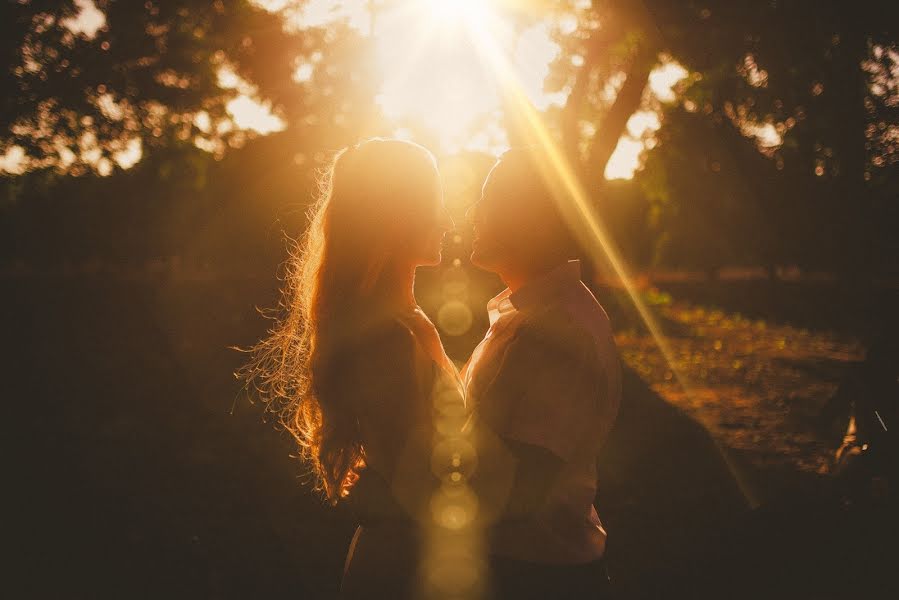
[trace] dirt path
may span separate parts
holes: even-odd
[[[835,440],[826,436],[816,419],[852,363],[864,359],[864,349],[858,341],[846,336],[768,323],[680,302],[666,301],[655,308],[665,324],[666,340],[672,351],[674,365],[668,364],[652,337],[630,330],[616,336],[624,359],[654,390],[708,428],[715,438],[759,469],[794,469],[801,472],[823,474],[828,472]]]

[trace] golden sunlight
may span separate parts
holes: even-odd
[[[637,289],[617,246],[609,235],[589,193],[532,104],[528,101],[503,53],[496,47],[489,36],[480,36],[477,41],[481,43],[481,53],[494,67],[513,103],[528,126],[529,142],[541,146],[548,156],[547,164],[539,165],[541,172],[559,200],[559,204],[575,235],[592,256],[596,265],[607,266],[622,285],[637,312],[649,331],[674,377],[687,395],[692,393],[690,383],[676,360],[671,347],[664,335],[656,318],[647,306]],[[730,470],[741,492],[751,507],[759,506],[753,493],[720,445],[715,443],[721,457]]]
[[[374,38],[376,59],[382,79],[376,102],[386,118],[396,125],[395,136],[409,138],[411,130],[426,130],[435,137],[440,150],[448,153],[469,150],[498,154],[509,147],[502,121],[501,98],[497,75],[479,50],[487,37],[494,51],[503,53],[524,95],[539,112],[566,103],[568,89],[549,94],[543,87],[551,65],[562,49],[552,36],[552,24],[546,20],[516,32],[497,12],[491,0],[409,0],[386,5],[358,0],[327,2],[312,0],[293,12],[289,0],[253,0],[270,11],[285,11],[292,25],[299,28],[325,26],[341,21]],[[642,165],[645,152],[656,144],[654,133],[661,127],[658,106],[676,101],[678,84],[690,75],[684,67],[668,59],[650,73],[647,89],[648,107],[633,115],[604,172],[606,179],[631,179]],[[228,106],[239,126],[262,132],[276,126],[278,119],[249,92]],[[294,79],[301,82],[311,78],[314,66],[307,63],[298,66]]]
[[[5,153],[0,155],[0,173],[5,173],[15,175],[26,173],[28,162],[26,152],[22,146],[16,145],[12,145],[6,149]]]
[[[675,87],[678,83],[689,75],[688,71],[684,67],[678,63],[673,61],[667,61],[652,71],[649,77],[649,86],[653,94],[659,101],[667,103],[673,102],[676,98]]]
[[[496,154],[509,146],[500,121],[500,97],[495,73],[490,71],[478,51],[479,39],[489,35],[493,48],[506,54],[522,91],[538,110],[564,105],[568,90],[549,94],[543,87],[551,65],[561,49],[552,38],[549,22],[539,23],[515,34],[499,20],[488,2],[419,0],[388,12],[375,27],[378,60],[384,79],[377,101],[387,117],[398,123],[413,123],[435,133],[444,151],[475,150]],[[658,112],[645,110],[633,115],[604,173],[607,179],[630,179],[641,166],[645,150],[655,145],[654,133],[661,127]],[[649,77],[648,94],[656,103],[671,103],[677,98],[675,88],[689,74],[684,67],[674,61],[666,61],[653,70]]]
[[[487,3],[474,1],[442,2],[435,0],[402,3],[376,20],[374,32],[378,65],[384,78],[376,100],[387,118],[401,125],[417,125],[435,134],[443,150],[452,152],[462,149],[488,150],[504,144],[506,140],[478,138],[485,147],[471,148],[472,131],[485,131],[485,122],[498,119],[500,102],[494,79],[475,50],[471,37],[477,26],[491,27],[494,16]]]
[[[627,131],[620,139],[606,166],[604,177],[608,179],[631,179],[642,166],[645,151],[652,148],[657,143],[654,134],[661,126],[660,113],[656,110],[640,110],[630,117],[627,124]],[[651,98],[663,103],[673,102],[677,96],[675,89],[678,84],[689,75],[688,71],[676,62],[668,61],[653,69],[648,78],[648,90]]]
[[[74,3],[78,11],[75,16],[62,20],[61,24],[75,34],[83,35],[90,39],[94,38],[99,30],[106,26],[106,17],[105,13],[98,9],[93,0],[75,0]]]
[[[451,1],[441,0],[421,0],[425,10],[429,11],[434,19],[453,27],[460,22],[486,21],[490,16],[489,3],[482,0],[455,0]]]
[[[283,120],[272,113],[270,104],[264,103],[245,95],[241,95],[227,102],[226,109],[239,129],[251,130],[263,135],[284,130],[286,126]]]
[[[143,145],[141,137],[136,137],[129,140],[125,145],[123,149],[113,153],[113,159],[118,166],[123,169],[128,169],[132,167],[140,161],[143,155]]]
[[[473,0],[446,2],[438,0],[420,0],[401,4],[380,17],[374,28],[379,65],[384,79],[377,101],[386,116],[395,122],[419,125],[435,134],[443,151],[474,150],[497,154],[509,146],[501,123],[501,103],[496,76],[478,53],[476,37],[489,36],[510,57],[523,90],[539,110],[565,103],[567,92],[546,93],[544,84],[551,62],[559,55],[560,47],[552,38],[549,23],[538,23],[517,33],[499,18],[488,2]]]
[[[631,179],[640,167],[641,163],[641,157],[645,147],[643,142],[626,136],[622,136],[617,145],[607,164],[604,172],[604,176],[606,180],[621,179]]]
[[[224,89],[234,89],[240,93],[226,104],[226,110],[233,120],[235,125],[241,129],[254,131],[262,135],[284,130],[286,126],[285,122],[272,112],[271,105],[256,98],[257,89],[241,78],[229,67],[223,65],[217,73],[218,86]]]

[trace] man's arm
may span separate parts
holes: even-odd
[[[538,512],[544,506],[547,495],[553,483],[564,465],[564,460],[543,447],[507,438],[501,438],[502,442],[514,458],[515,463],[513,480],[508,500],[500,516],[501,520],[511,520],[528,517]]]
[[[554,336],[524,325],[511,343],[497,376],[487,393],[487,402],[498,404],[501,409],[493,414],[489,427],[495,432],[504,448],[512,457],[513,471],[510,493],[500,515],[501,520],[526,518],[540,511],[545,504],[547,495],[565,464],[571,460],[584,435],[589,435],[591,424],[595,422],[598,389],[595,375],[596,357],[592,339],[576,332],[555,332]]]

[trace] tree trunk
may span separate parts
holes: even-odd
[[[588,149],[586,160],[587,185],[592,189],[602,186],[606,166],[619,141],[620,137],[625,133],[628,120],[639,108],[652,66],[655,59],[655,49],[648,44],[641,44],[636,52],[630,69],[626,75],[626,79],[614,102],[602,122]]]

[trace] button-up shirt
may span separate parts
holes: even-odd
[[[529,282],[512,294],[508,288],[488,302],[489,330],[461,373],[475,418],[501,437],[545,448],[563,461],[560,473],[550,487],[543,509],[523,522],[498,527],[491,551],[502,556],[544,563],[582,563],[603,556],[607,534],[593,504],[597,490],[597,455],[617,416],[621,394],[620,362],[606,311],[580,279],[580,262],[572,260]]]

